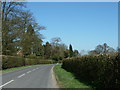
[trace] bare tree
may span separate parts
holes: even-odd
[[[15,40],[18,34],[17,34],[19,29],[18,24],[19,24],[20,16],[19,16],[23,11],[21,7],[25,7],[25,4],[20,2],[2,2],[2,42],[3,50],[3,54],[7,54],[8,51],[10,55],[11,52],[13,52],[16,50],[14,49],[15,45],[14,40]]]
[[[96,46],[95,50],[89,51],[89,54],[93,55],[94,54],[105,54],[115,52],[115,49],[114,49],[106,44],[105,42],[103,45],[100,45]]]
[[[60,43],[58,42],[61,42],[61,38],[59,37],[55,37],[51,39],[51,43],[56,46]]]
[[[11,54],[14,52],[16,53],[18,49],[23,49],[26,42],[24,42],[24,38],[25,38],[27,34],[26,33],[29,25],[32,25],[33,30],[34,29],[36,40],[33,41],[39,42],[37,41],[42,41],[42,36],[39,31],[43,29],[45,29],[45,27],[41,26],[38,25],[35,20],[31,12],[30,11],[26,11],[24,8],[26,7],[25,3],[19,2],[3,2],[2,5],[2,27],[3,25],[2,30],[2,36],[3,34],[2,38],[3,54],[8,54],[8,51],[10,55]],[[30,38],[30,34],[28,37]]]

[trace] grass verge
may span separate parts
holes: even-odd
[[[9,72],[16,70],[22,69],[33,66],[39,66],[37,65],[28,65],[26,66],[18,67],[6,69],[4,70],[0,70],[0,73],[4,73],[2,74]]]
[[[62,88],[87,88],[92,89],[91,86],[88,86],[76,79],[74,75],[72,73],[68,72],[65,70],[61,68],[61,65],[57,65],[54,67],[54,71],[59,87]]]

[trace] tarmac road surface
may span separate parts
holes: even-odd
[[[58,88],[55,78],[54,79],[53,70],[52,72],[54,65],[55,67],[55,64],[51,64],[49,65],[42,65],[34,66],[26,68],[20,70],[16,70],[11,72],[5,73],[1,75],[2,77],[2,86],[1,84],[0,88]]]

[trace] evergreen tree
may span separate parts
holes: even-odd
[[[33,54],[42,56],[43,52],[42,41],[40,38],[38,38],[31,24],[28,26],[28,27],[27,31],[24,36],[23,39],[24,37],[23,41],[22,45],[23,44],[22,48],[23,46],[23,51],[24,55],[28,55]]]
[[[44,57],[47,59],[51,58],[51,57],[52,49],[51,51],[52,48],[50,43],[49,42],[45,42],[47,43],[44,45]]]
[[[73,57],[73,52],[72,45],[70,43],[69,50],[69,56],[72,57]]]
[[[27,29],[27,32],[25,32],[22,43],[22,48],[24,56],[25,55],[29,55],[33,53],[33,46],[32,48],[34,39],[33,36],[34,30],[30,24]]]

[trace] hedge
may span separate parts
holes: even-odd
[[[63,68],[69,71],[74,73],[79,79],[89,83],[90,84],[96,86],[94,87],[103,88],[120,88],[120,54],[116,53],[118,54],[110,55],[105,55],[107,54],[101,55],[90,55],[82,56],[78,58],[72,58],[64,60],[63,61],[62,68]]]
[[[1,66],[3,70],[6,69],[10,68],[23,66],[27,65],[31,65],[44,64],[50,64],[57,63],[52,60],[47,60],[35,59],[25,58],[18,56],[4,56],[3,54],[2,58],[2,59],[1,63],[2,61],[2,66]]]
[[[16,67],[24,66],[25,65],[24,61],[25,63],[25,59],[21,57],[15,56],[2,56],[2,69],[4,69]]]

